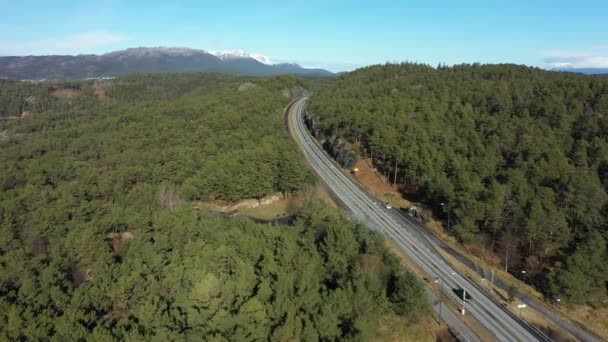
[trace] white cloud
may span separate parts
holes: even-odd
[[[545,65],[549,68],[608,68],[608,52],[602,51],[605,47],[597,47],[588,51],[546,51],[542,53],[545,56],[544,61]]]
[[[57,54],[70,54],[89,53],[93,50],[126,41],[127,37],[123,35],[105,31],[91,31],[68,35],[63,37],[57,38],[15,43],[11,42],[0,42],[0,54],[5,55],[34,55]]]

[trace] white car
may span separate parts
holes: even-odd
[[[392,205],[390,203],[386,202],[383,204],[383,205],[385,209],[392,209]]]

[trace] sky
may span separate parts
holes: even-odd
[[[565,67],[608,68],[608,1],[481,0],[425,1],[385,0],[367,1],[302,1],[231,1],[227,0],[171,1],[57,1],[0,0],[0,56],[17,55],[72,54],[104,53],[131,47],[148,46],[189,47],[208,51],[243,50],[268,56],[276,61],[295,62],[307,67],[321,67],[334,71],[344,71],[371,64],[407,61],[429,64],[492,63],[514,63],[549,68],[559,66]]]

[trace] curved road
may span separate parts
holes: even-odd
[[[471,295],[472,301],[466,301],[466,314],[470,314],[501,341],[551,341],[547,336],[530,324],[518,318],[448,264],[438,252],[434,242],[423,234],[410,220],[393,210],[386,210],[377,204],[377,200],[361,189],[342,173],[339,168],[322,150],[313,139],[303,123],[304,108],[308,99],[302,98],[293,102],[289,109],[290,113],[288,120],[291,120],[295,138],[300,142],[306,158],[314,170],[344,205],[352,218],[366,225],[369,229],[376,230],[395,242],[417,265],[433,278],[439,279],[443,295],[460,308],[463,302],[460,296],[463,288]],[[441,318],[466,340],[478,340],[456,315],[445,309]]]

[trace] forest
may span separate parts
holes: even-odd
[[[243,217],[221,217],[192,207],[192,201],[217,201],[229,203],[279,192],[289,197],[314,185],[315,180],[284,126],[283,110],[294,93],[309,81],[289,76],[266,78],[246,78],[212,74],[166,74],[158,75],[135,75],[108,81],[50,82],[34,83],[0,80],[0,299],[0,340],[132,340],[206,340],[210,341],[297,340],[370,340],[383,317],[400,316],[412,324],[430,312],[422,283],[388,251],[382,238],[349,221],[335,209],[314,201],[304,207],[290,226],[255,223]]]
[[[590,76],[512,65],[463,65],[434,67],[413,63],[369,66],[338,77],[336,81],[317,89],[311,99],[308,114],[308,126],[332,148],[338,145],[343,157],[352,152],[363,158],[369,158],[391,183],[399,187],[406,198],[423,203],[444,220],[451,214],[451,231],[461,242],[478,246],[500,258],[500,266],[542,290],[551,299],[561,298],[568,304],[608,305],[608,221],[608,78],[597,76]]]

